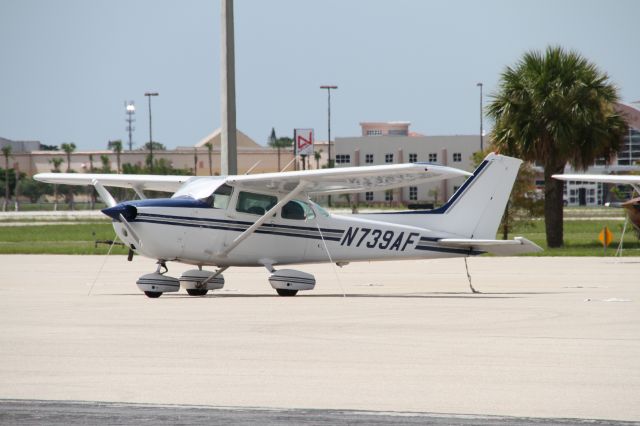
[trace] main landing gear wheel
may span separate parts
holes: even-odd
[[[276,289],[277,293],[279,296],[288,297],[295,296],[298,292],[298,290],[282,289]]]
[[[186,289],[187,293],[191,296],[205,296],[208,292],[209,291],[205,288],[206,289]]]
[[[164,260],[159,260],[156,272],[141,276],[136,282],[139,289],[144,292],[145,295],[150,298],[158,298],[165,292],[177,292],[180,288],[180,283],[178,279],[165,275],[164,274],[168,271]]]

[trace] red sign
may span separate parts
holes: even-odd
[[[314,132],[313,129],[294,129],[295,153],[297,155],[312,155],[313,153]]]

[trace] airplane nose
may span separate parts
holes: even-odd
[[[131,221],[135,219],[137,215],[137,208],[130,204],[125,203],[121,203],[112,207],[106,208],[100,211],[106,215],[110,217],[115,220],[120,221],[120,214],[124,217],[126,221]]]

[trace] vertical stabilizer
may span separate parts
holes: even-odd
[[[491,153],[483,161],[474,172],[446,203],[437,209],[426,211],[414,211],[380,215],[379,219],[404,224],[422,227],[470,239],[495,239],[497,231],[518,172],[522,161],[518,159]]]
[[[522,161],[518,159],[492,153],[488,155],[474,173],[446,204],[439,209],[443,213],[432,218],[435,219],[439,216],[439,227],[434,222],[433,227],[470,238],[481,239],[494,239]]]

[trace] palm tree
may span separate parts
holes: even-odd
[[[57,157],[53,157],[49,162],[53,164],[53,168],[51,171],[55,173],[59,173],[60,171],[60,165],[62,164],[63,160],[64,159]],[[57,184],[53,184],[54,194],[54,211],[57,211],[58,199],[58,188]]]
[[[284,137],[276,138],[275,135],[275,129],[272,129],[272,132],[268,140],[268,146],[272,147],[277,149],[278,167],[278,171],[281,171],[281,148],[290,148],[293,144],[293,139],[288,137]]]
[[[197,148],[198,147],[194,147],[194,167],[193,172],[194,176],[197,176],[198,161]]]
[[[109,141],[108,144],[109,149],[112,149],[115,154],[116,154],[117,172],[119,175],[121,172],[121,154],[123,149],[123,145],[121,140],[116,140],[112,141]]]
[[[320,162],[322,151],[323,150],[318,150],[320,151],[314,151],[314,158],[316,162],[316,169],[319,169],[320,167]]]
[[[509,67],[502,73],[499,88],[488,108],[488,114],[495,122],[492,137],[494,144],[501,152],[520,157],[527,161],[538,162],[544,166],[545,196],[544,208],[547,244],[550,248],[563,246],[563,182],[551,178],[553,174],[562,173],[567,163],[579,169],[586,169],[598,158],[610,159],[619,149],[627,127],[625,121],[613,108],[618,99],[617,89],[609,80],[609,76],[576,52],[568,52],[560,47],[548,47],[544,53],[536,51],[527,52],[514,67]]]
[[[103,173],[111,173],[111,165],[110,160],[108,155],[101,155],[100,158],[102,164],[101,171]]]
[[[9,158],[11,157],[12,145],[7,145],[2,148],[2,153],[5,158],[5,198],[3,202],[3,211],[6,211],[10,194],[9,177]]]
[[[67,172],[71,172],[70,161],[71,163],[71,154],[75,151],[76,147],[75,143],[71,142],[72,143],[62,143],[61,146],[62,150],[66,153],[67,159]]]
[[[210,172],[210,176],[213,176],[212,159],[212,154],[213,144],[210,142],[208,142],[204,145],[207,147],[208,153],[209,166]]]
[[[275,128],[272,127],[272,131],[268,139],[268,146],[272,147],[277,149],[278,169],[278,173],[281,169],[280,148],[277,143],[277,139],[276,135]]]

